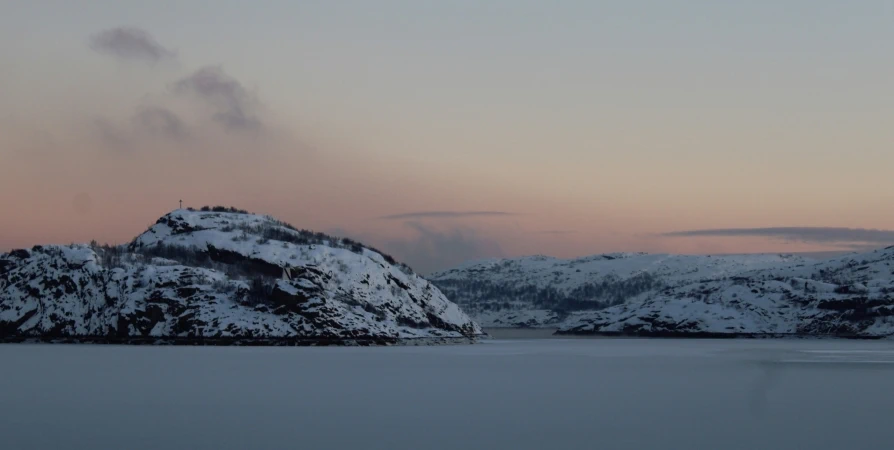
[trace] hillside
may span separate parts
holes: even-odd
[[[430,275],[429,279],[484,327],[547,327],[560,326],[580,314],[590,311],[599,310],[649,297],[663,290],[700,281],[730,276],[757,269],[807,264],[810,260],[792,255],[737,255],[705,256],[627,253],[613,253],[568,260],[541,256],[471,262],[450,270]]]
[[[47,245],[0,254],[0,338],[7,341],[24,339],[146,343],[256,344],[383,344],[401,342],[448,342],[473,340],[482,330],[435,287],[392,258],[357,242],[296,229],[272,218],[233,209],[205,208],[201,211],[182,209],[169,213],[127,246],[72,245],[66,246]]]
[[[571,317],[561,326],[560,333],[579,334],[612,334],[654,336],[710,336],[791,335],[832,336],[874,338],[894,335],[894,246],[877,251],[806,264],[792,264],[748,271],[732,276],[721,276],[672,287],[626,303],[598,311],[586,312]]]

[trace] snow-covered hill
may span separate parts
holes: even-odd
[[[419,338],[424,342],[470,340],[481,334],[480,328],[434,286],[388,256],[353,241],[295,229],[273,218],[218,208],[207,210],[178,210],[166,215],[129,245],[117,247],[91,245],[37,246],[0,255],[0,339],[15,340],[24,338],[129,342],[242,343],[292,344],[337,343],[391,343]]]
[[[792,335],[824,335],[858,337],[885,337],[894,335],[894,246],[881,250],[807,264],[799,263],[748,271],[731,276],[721,276],[676,286],[600,311],[584,312],[569,318],[560,329],[560,333],[589,333],[657,336]]]
[[[860,337],[880,337],[894,335],[894,247],[867,253],[850,255],[822,261],[789,255],[739,255],[705,256],[632,254],[611,254],[568,260],[540,256],[469,263],[455,269],[431,275],[430,280],[485,327],[558,327],[559,333],[670,336],[826,335]]]
[[[809,260],[793,255],[733,255],[705,256],[629,253],[616,253],[597,255],[570,260],[539,256],[471,262],[450,270],[430,275],[429,279],[484,327],[548,327],[561,326],[585,311],[598,310],[648,297],[666,289],[721,277],[728,277],[751,270],[807,264]]]

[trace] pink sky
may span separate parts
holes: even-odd
[[[593,5],[552,9],[563,31],[543,34],[535,14],[466,14],[460,1],[443,14],[411,8],[375,18],[360,1],[351,10],[330,10],[329,3],[308,3],[299,14],[291,4],[274,2],[256,17],[243,15],[229,2],[210,12],[188,2],[177,12],[111,3],[99,15],[62,1],[53,15],[26,3],[0,20],[0,87],[0,249],[82,241],[127,242],[184,199],[184,206],[229,205],[276,216],[297,226],[357,237],[429,271],[470,258],[543,254],[565,257],[617,251],[702,253],[814,251],[889,244],[884,232],[860,243],[841,230],[807,238],[756,233],[681,237],[663,236],[671,231],[781,227],[830,227],[894,230],[894,150],[894,106],[883,100],[894,94],[894,66],[885,57],[894,39],[877,39],[890,32],[871,9],[858,9],[862,26],[827,23],[830,42],[815,40],[793,15],[777,29],[757,28],[759,20],[721,29],[686,16],[679,28],[618,3],[615,15],[643,26],[630,28],[611,22],[596,28],[573,18],[600,17]],[[735,11],[718,8],[704,11],[716,19],[744,19],[762,10]],[[433,211],[458,213],[479,211],[504,212],[500,215],[440,214],[387,219],[382,216]],[[405,16],[411,23],[382,25]],[[295,27],[278,21],[291,16]]]

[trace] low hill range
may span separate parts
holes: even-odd
[[[874,251],[819,260],[792,255],[665,255],[638,253],[615,253],[568,260],[539,256],[473,262],[429,277],[445,294],[485,327],[558,327],[558,333],[671,337],[833,336],[861,338],[880,338],[894,335],[894,246]]]

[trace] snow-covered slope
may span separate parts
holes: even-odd
[[[598,311],[579,313],[568,319],[559,331],[566,333],[589,333],[664,336],[684,336],[763,335],[770,334],[825,335],[857,337],[884,337],[894,335],[894,246],[882,250],[807,264],[792,264],[743,272],[733,276],[719,276],[669,288],[626,303]]]
[[[41,246],[0,255],[0,339],[40,338],[128,342],[156,341],[198,343],[389,343],[412,338],[428,338],[423,341],[467,340],[481,334],[480,328],[434,286],[391,258],[356,242],[294,229],[267,216],[232,212],[177,210],[165,216],[126,247],[102,247],[95,245]]]
[[[752,270],[803,264],[807,264],[808,259],[790,255],[733,255],[705,256],[629,253],[616,253],[597,255],[569,260],[540,256],[472,262],[450,270],[432,275],[428,278],[453,301],[459,304],[484,327],[548,326],[560,326],[584,311],[598,310],[651,296],[664,289],[722,277],[726,277]]]

